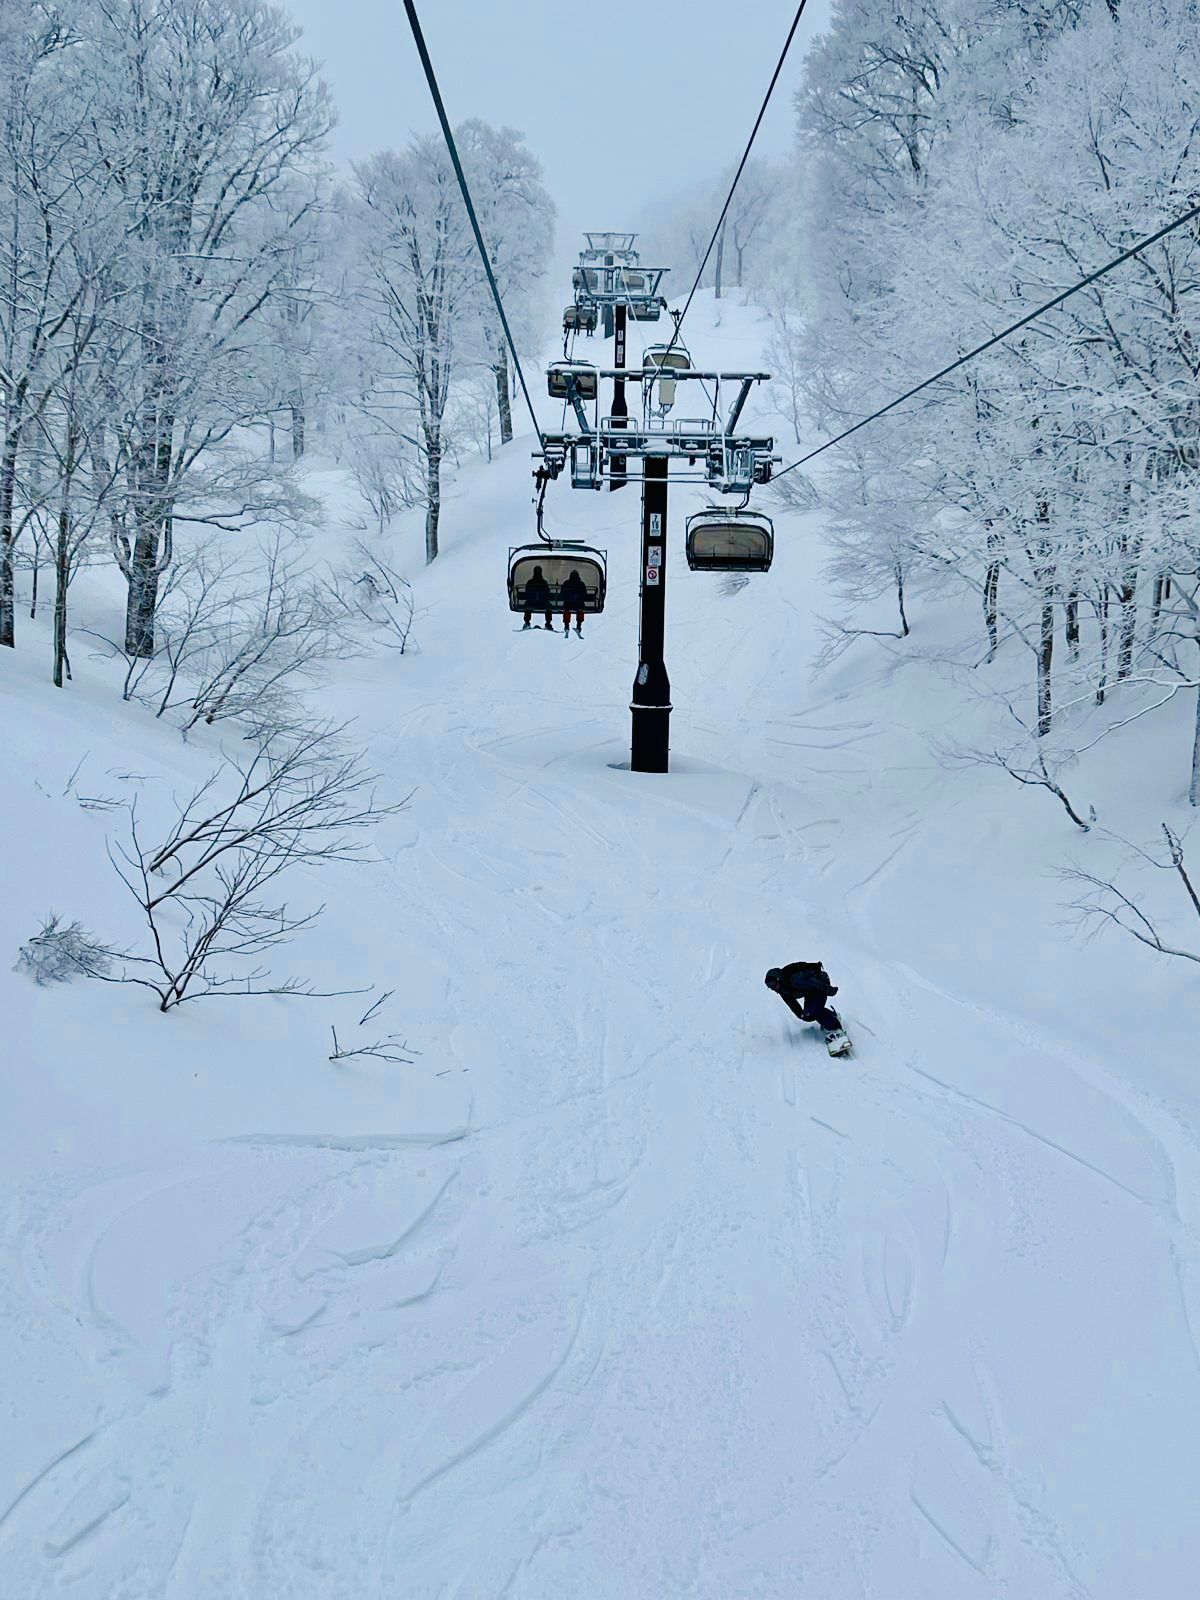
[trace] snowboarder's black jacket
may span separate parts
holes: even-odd
[[[793,998],[811,1004],[823,1005],[830,996],[838,992],[836,987],[831,984],[821,962],[793,962],[779,970],[778,993],[785,998]]]

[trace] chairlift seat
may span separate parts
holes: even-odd
[[[662,309],[660,300],[656,298],[641,298],[632,301],[629,308],[631,317],[636,321],[645,322],[656,322],[660,320]]]
[[[567,400],[571,398],[571,387],[573,382],[575,395],[582,401],[597,399],[598,391],[598,377],[596,368],[592,364],[566,361],[556,361],[547,370],[548,395],[552,398]]]
[[[523,613],[527,611],[563,613],[562,588],[574,570],[584,585],[585,597],[582,604],[572,603],[571,610],[594,614],[603,612],[607,587],[606,552],[583,545],[555,542],[516,547],[509,552],[508,583],[509,603],[511,612]],[[527,604],[526,589],[538,566],[548,586],[550,600]]]
[[[689,517],[686,526],[686,555],[689,568],[694,571],[719,572],[766,572],[773,560],[774,536],[772,519],[763,513],[747,510],[735,511],[717,507],[711,507]]]

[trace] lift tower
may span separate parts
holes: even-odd
[[[599,371],[585,363],[556,362],[547,373],[550,392],[568,401],[578,424],[575,430],[545,434],[541,471],[552,479],[568,468],[573,488],[601,489],[611,478],[615,460],[627,476],[629,463],[640,460],[642,485],[639,657],[631,697],[631,770],[664,774],[669,768],[670,683],[665,660],[668,489],[672,461],[682,468],[676,481],[704,481],[719,494],[740,496],[743,508],[754,485],[769,482],[776,457],[773,437],[744,433],[739,420],[752,386],[769,378],[766,372],[695,371],[684,347],[674,342],[646,350],[642,367]],[[710,571],[762,571],[770,564],[773,543],[769,520],[758,513],[709,510],[690,518],[687,544],[689,566]],[[642,421],[600,413],[600,379],[641,384]],[[703,385],[706,415],[669,420],[679,383]],[[727,411],[722,412],[722,388],[727,397],[732,386],[736,391]]]

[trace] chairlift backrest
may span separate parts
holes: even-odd
[[[573,611],[595,614],[603,611],[606,595],[606,557],[603,551],[584,546],[543,544],[521,547],[510,551],[508,580],[509,610],[560,613],[568,607]]]
[[[773,522],[764,513],[746,510],[734,511],[712,507],[688,517],[686,532],[686,554],[689,568],[698,571],[734,572],[767,571],[772,564],[774,543]]]

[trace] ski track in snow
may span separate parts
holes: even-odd
[[[359,712],[377,765],[415,790],[408,837],[378,866],[369,915],[431,975],[427,1014],[446,1018],[446,1056],[422,1069],[469,1074],[468,1114],[456,1125],[407,1128],[401,1094],[393,1134],[272,1129],[197,1144],[187,1166],[83,1173],[64,1164],[14,1201],[6,1234],[18,1275],[0,1300],[4,1323],[64,1350],[63,1413],[74,1417],[0,1503],[3,1591],[26,1600],[605,1600],[770,1597],[774,1600],[1184,1600],[1172,1581],[1200,1560],[1196,1531],[1178,1532],[1179,1564],[1138,1592],[1120,1562],[1175,1473],[1168,1524],[1199,1487],[1194,1466],[1143,1448],[1173,1405],[1183,1434],[1197,1421],[1200,1222],[1196,1139],[1166,1107],[1015,1013],[966,1000],[894,947],[894,885],[932,826],[918,804],[884,805],[872,771],[886,733],[844,697],[784,666],[806,633],[794,604],[757,586],[719,601],[681,573],[670,647],[688,707],[676,714],[676,774],[662,781],[620,773],[631,598],[621,587],[580,653],[550,665],[491,613],[476,657],[442,655],[429,675],[401,661]],[[857,1054],[836,1063],[761,990],[766,965],[820,952],[840,982]],[[1133,1511],[1103,1466],[1143,1422],[1139,1467],[1154,1480]],[[1148,1400],[1143,1380],[1161,1354],[1166,1374]],[[496,468],[519,504],[524,476]]]

